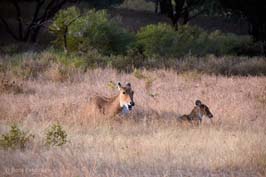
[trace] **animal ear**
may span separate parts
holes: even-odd
[[[118,89],[120,90],[122,86],[120,82],[118,82],[117,85]]]
[[[196,106],[200,106],[202,104],[200,100],[196,100],[195,103]]]
[[[131,84],[128,82],[127,81],[126,86],[129,88],[131,88]]]

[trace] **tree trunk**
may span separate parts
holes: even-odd
[[[31,42],[35,43],[37,40],[39,33],[41,29],[41,26],[37,26],[39,27],[34,28],[31,33],[30,38],[30,42]],[[29,39],[26,40],[29,41]]]
[[[159,10],[159,0],[156,0],[155,5],[155,14],[159,14],[161,12],[157,11]]]
[[[183,18],[183,24],[187,24],[189,20],[189,12],[187,6],[185,9],[184,7]]]
[[[66,26],[64,32],[63,39],[64,37],[64,52],[67,53],[68,51],[67,39],[68,27],[69,26]]]

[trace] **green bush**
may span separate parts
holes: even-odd
[[[26,145],[30,140],[30,139],[34,138],[34,135],[30,134],[27,133],[19,129],[17,125],[13,125],[10,127],[10,131],[8,133],[4,134],[1,135],[0,144],[1,147],[5,149],[9,149],[9,148],[13,149],[17,148],[24,149]]]
[[[206,43],[208,40],[208,33],[201,29],[197,27],[193,26],[186,25],[181,25],[176,33],[178,42],[176,48],[178,56],[183,56],[188,54],[191,55],[205,55],[207,52],[207,48]]]
[[[67,141],[67,134],[65,130],[63,130],[62,126],[59,124],[53,124],[48,130],[46,134],[46,144],[50,146],[60,146],[64,145]]]
[[[161,23],[157,24],[159,25],[149,25],[142,28],[140,30],[137,34],[137,45],[138,47],[143,49],[145,55],[148,56],[175,56],[177,51],[176,49],[178,44],[178,40],[177,38],[176,31],[169,25]]]
[[[64,31],[66,24],[68,24],[67,41],[67,45],[69,50],[76,51],[81,51],[83,52],[94,49],[105,55],[118,54],[125,54],[130,47],[134,40],[134,35],[130,33],[120,26],[118,23],[111,19],[109,17],[105,10],[95,11],[97,10],[91,10],[85,14],[80,16],[79,10],[73,7],[60,11],[58,15],[55,18],[52,24],[49,29],[52,33],[56,35],[55,45],[56,44],[62,47],[64,46]],[[71,25],[68,21],[72,21]]]
[[[250,45],[252,42],[251,38],[247,36],[238,36],[234,34],[228,33],[222,33],[221,31],[217,30],[209,34],[208,39],[206,46],[208,46],[207,54],[208,53],[209,53],[221,56],[222,55],[232,55],[238,54],[238,50],[241,50],[242,47],[243,49],[246,45]]]
[[[130,48],[130,46],[134,41],[134,35],[126,31],[125,29],[118,25],[118,23],[113,20],[108,18],[106,11],[95,11],[93,10],[88,12],[86,16],[88,22],[90,23],[87,23],[85,31],[84,36],[88,41],[89,45],[96,49],[102,53],[107,55],[114,54],[125,54],[128,49]]]
[[[173,57],[178,57],[187,55],[200,56],[204,56],[208,54],[223,55],[236,55],[243,47],[252,43],[251,38],[244,36],[239,36],[232,34],[227,34],[216,31],[209,34],[205,31],[199,28],[194,26],[184,25],[180,25],[177,32],[169,25],[160,23],[156,25],[149,25],[141,29],[137,34],[137,47],[142,49],[146,56],[150,57],[154,56]]]

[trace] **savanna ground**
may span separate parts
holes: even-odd
[[[74,77],[57,82],[42,75],[36,79],[22,80],[17,81],[23,84],[19,93],[14,90],[2,90],[0,97],[0,133],[8,132],[10,124],[17,123],[19,127],[35,135],[34,139],[26,145],[25,150],[0,150],[0,176],[112,176],[266,176],[266,170],[266,83],[266,76],[232,76],[208,75],[195,72],[186,72],[178,74],[173,70],[158,70],[154,71],[138,70],[132,73],[120,73],[109,68],[88,70],[85,74],[76,73]],[[94,122],[85,117],[82,112],[90,97],[97,93],[110,96],[118,93],[111,83],[117,81],[125,82],[130,81],[135,92],[136,107],[128,116],[120,115],[111,121]],[[177,122],[176,118],[182,114],[189,113],[193,107],[196,99],[200,99],[203,103],[207,104],[214,116],[212,125],[208,119],[203,119],[203,126],[195,127]],[[44,143],[44,135],[48,127],[55,122],[60,123],[68,134],[68,142],[60,147],[47,147]]]

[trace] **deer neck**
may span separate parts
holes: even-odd
[[[122,107],[120,105],[120,94],[117,95],[112,98],[111,104],[110,102],[110,107],[109,109],[111,114],[114,115],[115,115],[122,111]]]

